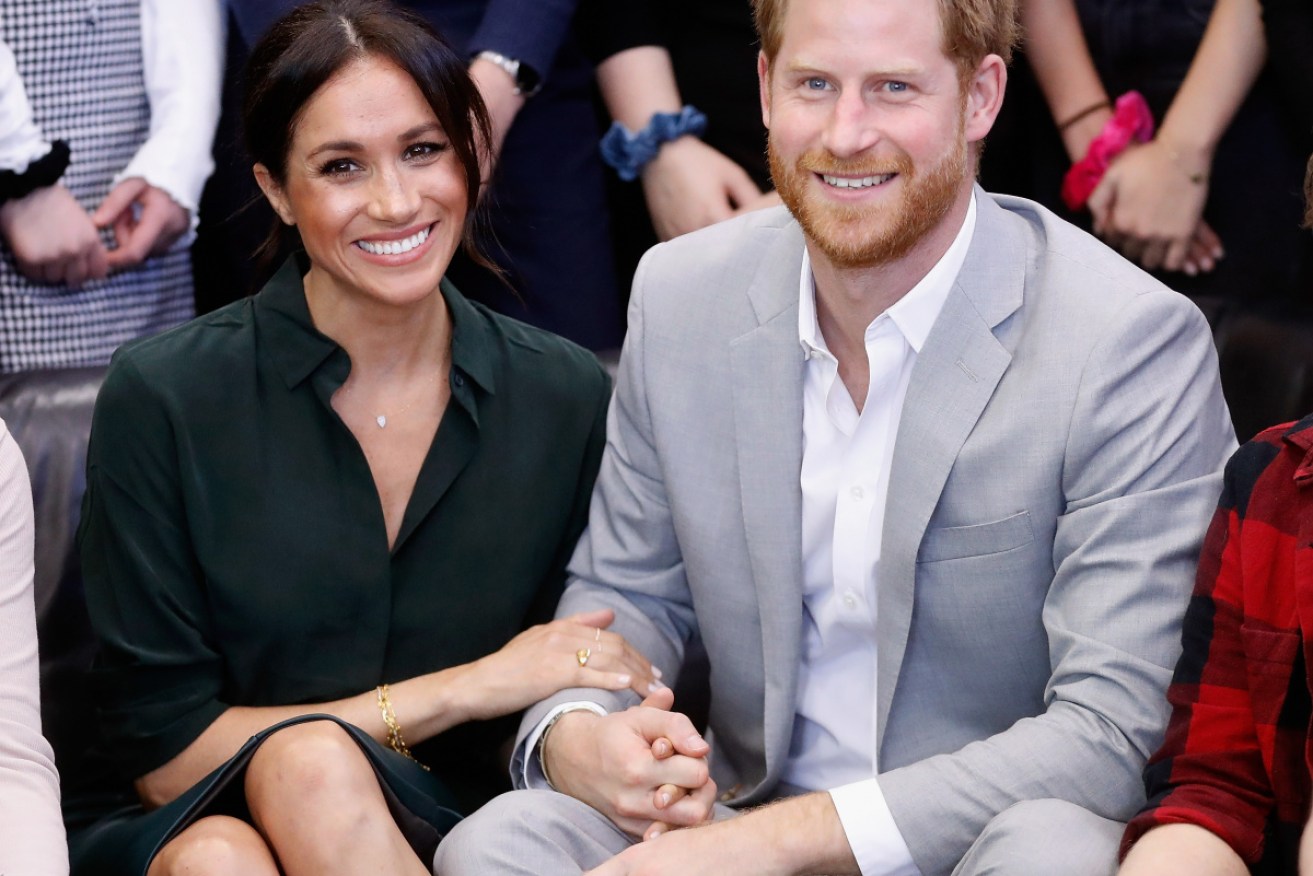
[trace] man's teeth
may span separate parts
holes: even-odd
[[[829,185],[840,188],[864,188],[881,184],[892,178],[895,174],[890,173],[880,175],[856,178],[822,175],[823,180]]]
[[[428,227],[403,240],[376,243],[363,240],[357,241],[357,245],[367,252],[377,255],[390,255],[401,254],[411,251],[423,243],[430,233]]]

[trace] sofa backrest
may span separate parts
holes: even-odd
[[[96,645],[85,607],[79,557],[75,542],[85,481],[85,459],[94,402],[105,373],[104,367],[0,375],[0,415],[23,452],[32,483],[36,532],[34,589],[40,656],[43,730],[54,748],[58,767],[65,778],[82,774],[82,759],[97,737],[87,674]]]

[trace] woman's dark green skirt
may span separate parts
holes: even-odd
[[[145,876],[152,860],[165,844],[198,819],[213,815],[229,815],[250,822],[244,791],[244,772],[253,753],[270,735],[290,725],[316,720],[334,721],[356,741],[374,769],[395,820],[420,860],[430,866],[439,841],[462,818],[454,809],[455,801],[443,782],[411,760],[378,743],[360,729],[333,716],[318,714],[296,717],[272,726],[253,737],[231,758],[170,804],[149,812],[139,805],[121,809],[70,835],[71,876]]]

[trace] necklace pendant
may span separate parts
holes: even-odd
[[[380,429],[386,427],[387,423],[387,419],[385,415],[380,414],[376,418],[376,423]]]

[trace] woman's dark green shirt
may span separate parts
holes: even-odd
[[[138,777],[175,757],[228,707],[320,703],[489,655],[527,626],[550,618],[564,582],[564,567],[585,524],[589,497],[602,450],[610,382],[590,352],[472,304],[444,281],[442,291],[453,320],[451,398],[414,488],[395,546],[389,551],[380,501],[364,454],[329,402],[351,369],[347,354],[313,327],[297,267],[290,261],[259,294],[162,335],[126,347],[116,355],[97,402],[88,459],[88,486],[80,535],[88,605],[101,646],[95,673],[102,732],[124,775]],[[468,809],[509,785],[497,751],[514,727],[513,719],[460,727],[414,748]]]

